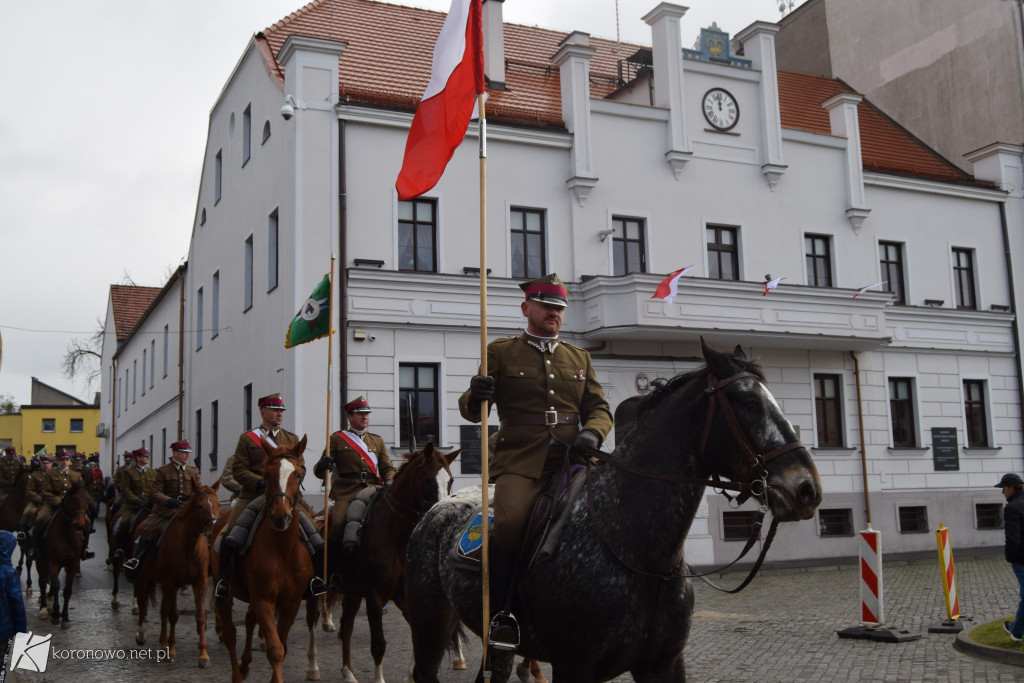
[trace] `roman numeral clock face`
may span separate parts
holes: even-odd
[[[730,130],[737,124],[739,116],[739,106],[734,96],[723,88],[712,88],[705,93],[702,103],[703,114],[710,125],[716,129],[722,131]]]

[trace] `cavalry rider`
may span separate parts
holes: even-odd
[[[12,491],[18,475],[25,466],[24,459],[17,452],[15,448],[13,446],[5,448],[4,456],[0,462],[0,495],[7,495]]]
[[[229,500],[229,506],[235,502],[240,496],[242,489],[241,485],[234,479],[233,469],[235,457],[233,453],[226,461],[220,475],[221,488],[225,489],[231,493]]]
[[[40,492],[43,503],[36,517],[36,522],[34,528],[34,534],[38,537],[42,530],[42,525],[47,523],[48,517],[52,515],[59,507],[66,494],[76,485],[84,485],[81,475],[70,467],[72,456],[68,451],[58,451],[56,458],[56,467],[47,471],[40,487]],[[84,542],[83,547],[83,559],[89,559],[95,556],[95,552],[88,547],[88,534],[83,533]]]
[[[340,573],[339,561],[347,513],[350,503],[363,489],[376,485],[389,486],[393,480],[396,472],[388,455],[384,440],[380,436],[368,432],[371,410],[366,400],[360,396],[344,406],[349,422],[349,429],[338,431],[329,438],[329,455],[326,449],[314,467],[314,475],[324,480],[328,471],[333,472],[330,484],[330,497],[334,502],[331,514],[328,544],[328,564],[332,572],[330,586],[331,591],[340,592],[341,587],[335,572]]]
[[[54,458],[49,455],[43,454],[37,457],[41,468],[31,473],[27,487],[27,503],[21,519],[21,530],[27,534],[35,521],[38,512],[43,504],[42,489],[46,474],[53,468]]]
[[[261,426],[240,435],[233,457],[233,477],[241,487],[241,493],[237,502],[232,509],[229,520],[222,533],[219,554],[219,579],[215,589],[215,597],[219,600],[230,600],[230,576],[236,549],[228,540],[228,534],[243,512],[251,502],[263,496],[266,486],[263,469],[265,454],[260,443],[261,438],[274,447],[296,444],[300,441],[296,435],[281,428],[285,409],[284,398],[279,392],[258,399],[261,421]],[[326,593],[327,588],[320,574],[324,563],[313,557],[314,574],[308,590],[315,596]],[[306,471],[302,453],[297,456],[300,483],[304,478]],[[300,515],[305,514],[305,509],[297,499],[296,508]]]
[[[154,523],[165,527],[201,484],[199,470],[195,467],[189,466],[188,461],[192,451],[190,444],[186,441],[178,441],[171,444],[172,457],[171,462],[157,469],[147,496],[153,507],[154,516],[149,518],[148,527],[152,529]],[[126,571],[135,571],[160,533],[140,535],[134,557],[124,562],[123,566]]]
[[[494,483],[492,535],[490,545],[490,600],[492,615],[489,644],[498,649],[515,650],[519,643],[519,626],[510,611],[511,591],[520,548],[534,502],[562,466],[568,452],[574,462],[583,462],[572,450],[582,447],[598,448],[612,426],[612,416],[587,351],[558,340],[569,293],[555,273],[519,285],[526,293],[520,309],[526,318],[526,331],[518,337],[494,340],[487,345],[487,375],[476,375],[459,400],[461,416],[472,422],[481,422],[480,406],[483,400],[496,402],[500,425],[496,437],[496,450],[490,454],[490,481]]]
[[[124,548],[131,548],[133,519],[141,511],[148,500],[149,492],[156,477],[156,471],[148,467],[150,456],[150,451],[144,447],[132,452],[134,465],[126,468],[121,475],[121,483],[119,489],[122,500],[118,531],[115,537],[115,544],[118,549],[115,554],[119,554],[124,561]],[[136,522],[140,524],[145,515]]]

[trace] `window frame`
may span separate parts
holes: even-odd
[[[721,539],[725,542],[740,542],[747,541],[751,534],[751,530],[758,515],[757,510],[743,509],[737,510],[721,510]],[[738,524],[742,520],[746,520],[746,524]],[[737,531],[737,529],[742,529],[742,531]]]
[[[988,382],[983,379],[964,378],[962,382],[964,418],[964,437],[967,448],[989,448],[993,447],[988,396]],[[980,440],[975,437],[980,426]]]
[[[165,324],[164,329],[164,341],[163,364],[163,378],[166,378],[168,374],[169,362],[169,324]]]
[[[243,313],[247,312],[253,308],[254,302],[254,241],[253,234],[249,234],[244,241],[243,270]]]
[[[815,425],[815,440],[817,448],[846,448],[846,430],[844,390],[845,378],[841,372],[813,371],[811,380],[812,384]],[[837,440],[823,439],[823,431],[822,422],[823,416],[827,423],[830,416],[838,422],[834,428]],[[819,381],[823,382],[830,379],[835,381],[835,397],[820,396],[819,388],[823,388]],[[831,416],[824,409],[831,407],[835,413]]]
[[[543,276],[547,271],[547,211],[543,209],[515,205],[509,207],[509,269],[510,277],[521,279],[533,279]],[[539,265],[538,270],[535,274],[529,267],[532,251],[529,245],[529,236],[539,234]],[[538,215],[539,230],[530,230],[528,224],[528,216]],[[517,268],[515,249],[517,241],[520,243],[522,256],[521,272]]]
[[[220,280],[219,270],[214,272],[212,276],[211,290],[211,340],[217,338],[219,334],[219,308]]]
[[[69,418],[69,433],[84,433],[84,418]],[[76,422],[78,423],[76,430]]]
[[[279,283],[279,211],[276,207],[268,216],[268,248],[267,271],[268,281],[267,292],[269,293],[278,287]]]
[[[704,233],[705,251],[708,264],[707,277],[712,280],[733,281],[742,281],[742,274],[740,266],[740,228],[736,226],[714,223],[706,223]],[[723,257],[730,259],[731,265],[735,271],[735,278],[723,277],[721,267]],[[727,245],[720,241],[721,232],[733,235],[733,245]],[[709,236],[713,230],[717,239],[713,242]]]
[[[214,193],[215,197],[214,201],[214,205],[218,204],[222,197],[223,156],[222,149],[219,149],[215,156],[214,183]]]
[[[610,227],[612,231],[611,250],[612,248],[611,267],[613,276],[621,276],[633,273],[647,273],[646,249],[647,245],[646,233],[647,219],[643,217],[615,214],[610,216]],[[630,254],[630,245],[637,245],[638,264],[633,264]],[[630,236],[630,227],[635,228],[635,236]]]
[[[977,273],[975,268],[974,249],[959,247],[953,247],[951,251],[953,277],[954,299],[958,310],[978,310]]]
[[[805,266],[807,271],[807,285],[825,288],[833,287],[834,278],[833,271],[834,263],[832,245],[833,239],[831,235],[811,233],[804,233]],[[819,266],[823,266],[824,282],[819,281]],[[824,253],[818,253],[819,246],[824,249]]]
[[[43,417],[45,418],[41,418],[41,433],[56,433],[56,418],[47,418]],[[47,430],[47,422],[51,426]]]
[[[818,536],[821,538],[834,538],[851,537],[856,535],[853,520],[853,512],[852,508],[819,508],[816,513],[818,521]],[[832,519],[823,519],[831,513]],[[837,529],[833,533],[833,527],[842,527]],[[846,519],[839,520],[840,515]]]
[[[144,348],[142,350],[142,386],[141,395],[144,396],[146,395],[147,383],[147,355],[148,349]]]
[[[204,303],[204,296],[203,287],[198,287],[196,297],[196,345],[195,350],[198,351],[202,349],[203,345],[203,335]]]
[[[417,416],[421,416],[420,405],[420,396],[433,392],[433,415],[436,435],[432,440],[439,445],[443,445],[444,425],[441,398],[444,394],[444,381],[443,364],[440,359],[412,358],[396,359],[395,368],[396,405],[397,425],[395,431],[395,439],[397,447],[408,447],[409,443],[408,437],[407,416],[404,396],[412,390],[416,398],[413,409]],[[434,389],[421,388],[418,384],[421,369],[432,369]],[[403,369],[414,368],[416,385],[411,387],[403,385],[402,380]],[[416,439],[418,447],[426,442],[422,440],[423,434],[418,423]]]
[[[242,155],[241,166],[244,167],[251,157],[251,130],[252,126],[251,103],[249,103],[243,111],[242,118]]]
[[[918,412],[916,408],[917,395],[915,377],[887,377],[887,394],[890,418],[890,437],[893,448],[920,448],[920,441],[917,425],[917,418]],[[894,382],[904,385],[907,389],[910,396],[894,398]],[[907,423],[905,427],[901,426],[897,435],[897,420]],[[903,431],[909,432],[910,440],[903,438]],[[906,415],[899,414],[906,411]],[[905,407],[905,411],[899,409]]]
[[[409,200],[399,200],[396,209],[396,264],[398,272],[414,272],[435,273],[440,272],[439,221],[439,203],[437,198],[427,197],[419,197]],[[424,226],[429,228],[431,243],[431,261],[429,269],[419,267],[419,228]],[[412,268],[403,267],[403,241],[402,237],[403,229],[412,229]],[[419,218],[419,206],[431,206],[431,217],[428,221]],[[402,208],[405,204],[412,207],[412,219],[401,218]]]
[[[906,259],[904,243],[886,240],[878,240],[878,258],[880,278],[887,283],[881,287],[881,291],[893,293],[897,304],[906,305],[908,301],[908,296],[906,284]],[[897,250],[896,259],[883,258],[891,255],[881,253],[884,247],[888,251],[891,247]],[[897,276],[897,281],[894,285],[892,273],[895,269]]]

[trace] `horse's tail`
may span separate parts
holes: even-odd
[[[468,635],[463,624],[459,622],[452,634],[451,638],[446,648],[449,654],[453,656],[461,656],[463,653],[463,645],[468,644],[469,640]]]

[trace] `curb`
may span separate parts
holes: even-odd
[[[957,636],[953,644],[955,649],[966,654],[1024,668],[1024,651],[1016,651],[980,644],[969,637],[976,625],[969,630],[961,631]]]

